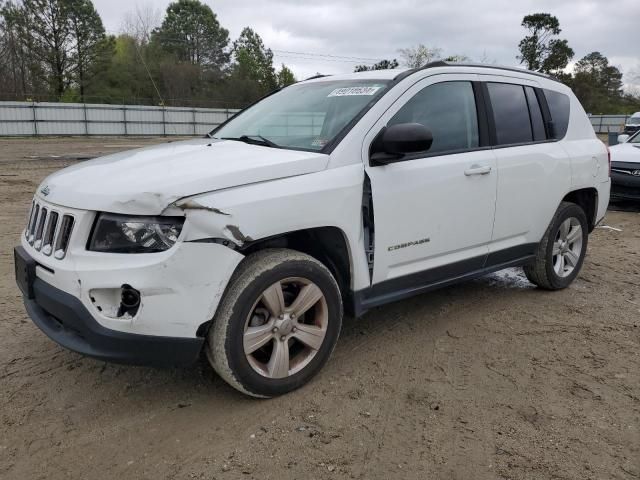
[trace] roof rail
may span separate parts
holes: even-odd
[[[560,82],[557,78],[547,74],[539,72],[536,72],[521,68],[496,65],[491,64],[473,63],[474,62],[466,63],[452,62],[441,60],[437,61],[431,62],[419,68],[415,68],[401,73],[393,79],[397,82],[416,72],[432,68],[441,67],[470,67],[485,68],[511,71],[536,76],[550,80]]]
[[[332,75],[322,74],[319,74],[312,76],[301,81],[306,81],[315,79],[327,77],[331,76]]]

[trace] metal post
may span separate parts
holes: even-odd
[[[193,133],[195,137],[197,135],[196,116],[196,109],[195,106],[192,110],[193,126]]]
[[[166,137],[166,107],[163,103],[162,110],[162,118],[163,132],[163,136]]]
[[[128,135],[127,120],[127,111],[126,106],[127,105],[123,104],[123,116],[124,130],[124,134],[125,136]]]
[[[32,102],[33,116],[34,132],[34,136],[38,136],[37,119],[36,109],[36,105],[35,101]]]
[[[84,118],[85,130],[85,135],[88,136],[89,134],[88,123],[87,112],[87,108],[86,103],[83,103]]]

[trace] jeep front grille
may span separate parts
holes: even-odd
[[[51,206],[41,205],[38,201],[34,201],[28,218],[27,226],[25,230],[25,237],[27,241],[36,251],[40,251],[45,255],[49,256],[53,253],[54,258],[59,260],[65,257],[69,244],[74,225],[74,217],[56,210]]]

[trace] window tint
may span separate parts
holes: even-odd
[[[526,86],[525,91],[529,107],[529,111],[531,119],[531,123],[533,130],[533,137],[535,141],[541,141],[546,140],[546,135],[543,117],[539,103],[533,88]]]
[[[549,108],[554,128],[554,139],[562,139],[566,134],[568,128],[570,109],[570,101],[568,96],[551,90],[544,90],[544,92]]]
[[[528,107],[523,86],[511,84],[495,83],[488,83],[487,85],[492,106],[498,145],[514,144],[531,142],[533,139],[532,130]]]
[[[419,123],[430,129],[433,135],[433,143],[428,153],[443,152],[475,148],[479,146],[478,125],[475,98],[471,82],[445,82],[428,86],[418,93],[403,106],[387,124],[391,125],[405,123]]]

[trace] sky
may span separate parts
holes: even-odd
[[[267,46],[274,51],[274,62],[278,66],[284,62],[300,80],[317,73],[332,74],[351,72],[358,63],[370,64],[380,59],[401,58],[397,50],[419,44],[440,48],[445,55],[462,54],[474,60],[513,66],[519,65],[517,44],[526,34],[520,23],[524,15],[545,11],[558,17],[562,29],[561,38],[566,38],[575,52],[574,62],[593,51],[599,51],[623,72],[626,87],[640,90],[640,0],[465,0],[213,0],[203,0],[216,14],[221,25],[230,31],[231,41],[238,36],[244,26],[249,26],[258,32]],[[170,2],[165,0],[93,0],[110,34],[121,32],[126,14],[137,9],[157,10],[159,20]]]

